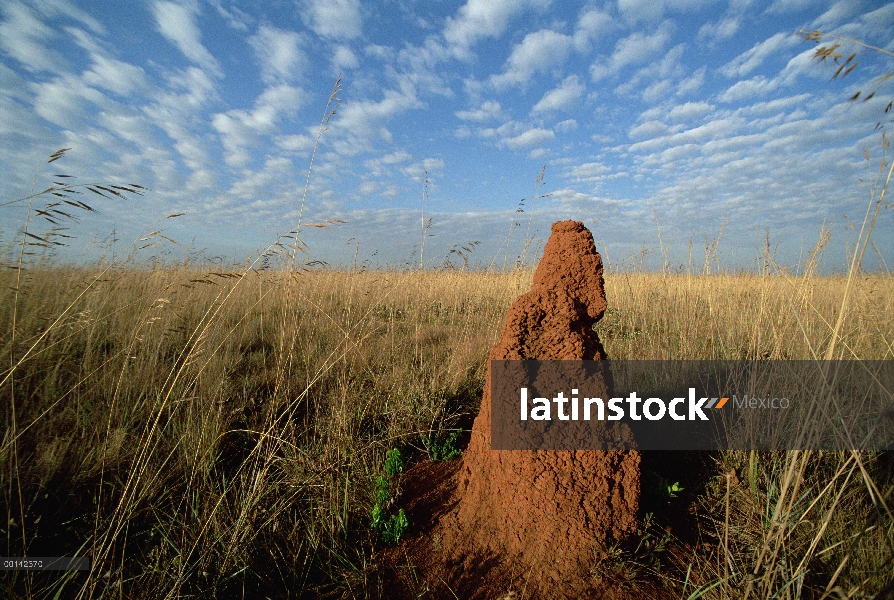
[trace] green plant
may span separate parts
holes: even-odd
[[[381,537],[384,542],[390,544],[397,543],[409,527],[409,523],[403,508],[401,508],[396,515],[391,515],[380,532]]]
[[[679,493],[685,490],[678,481],[672,483],[664,477],[654,472],[646,472],[643,478],[643,489],[645,494],[653,499],[658,504],[668,504],[673,499],[677,498]]]
[[[457,430],[449,435],[433,432],[430,435],[422,434],[421,438],[431,460],[436,461],[449,461],[460,456],[463,451],[455,446],[463,430]]]
[[[654,514],[649,511],[638,525],[635,535],[629,541],[622,544],[617,542],[606,548],[596,560],[590,574],[598,579],[609,578],[618,578],[629,584],[637,584],[654,575],[666,583],[668,576],[662,572],[662,560],[672,536],[669,531],[659,527],[654,522]],[[630,544],[635,540],[635,546]]]
[[[637,545],[630,554],[634,557],[644,559],[651,566],[660,566],[660,561],[658,555],[666,551],[668,542],[672,539],[669,531],[659,529],[654,522],[654,514],[650,512],[645,514],[644,519],[637,528],[636,537],[638,541]]]
[[[375,494],[375,498],[376,506],[387,504],[391,498],[390,489],[390,485],[388,481],[385,477],[380,475],[375,482],[376,491]]]
[[[403,471],[403,463],[401,454],[398,449],[393,449],[386,453],[386,460],[384,466],[385,473],[389,477],[393,477]]]
[[[374,505],[371,514],[371,528],[376,531],[383,542],[390,544],[397,543],[409,527],[409,522],[403,507],[395,514],[389,514],[389,509],[393,504],[397,494],[392,494],[392,484],[390,480],[403,472],[403,461],[399,449],[392,449],[386,453],[386,459],[384,465],[385,476],[379,475],[375,481]]]
[[[675,482],[672,484],[668,484],[666,487],[666,491],[668,498],[676,498],[678,493],[685,489],[679,485],[679,482]]]

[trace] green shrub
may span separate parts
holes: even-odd
[[[449,461],[460,456],[462,452],[456,445],[462,430],[457,430],[449,435],[434,433],[430,435],[422,434],[422,439],[431,460],[436,461]]]
[[[386,453],[386,459],[384,467],[386,475],[389,477],[393,477],[403,471],[403,463],[401,454],[399,449],[393,449]]]
[[[396,515],[391,515],[380,531],[381,539],[386,543],[397,543],[409,527],[409,523],[404,510],[401,508]]]
[[[396,514],[389,514],[389,509],[393,503],[392,484],[391,480],[403,472],[403,461],[399,449],[393,449],[386,453],[386,460],[384,464],[385,475],[379,475],[375,481],[374,504],[371,513],[371,528],[376,531],[382,541],[390,544],[397,543],[409,527],[409,523],[405,511],[401,507]]]

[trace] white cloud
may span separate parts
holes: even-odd
[[[388,154],[364,161],[364,166],[366,167],[368,176],[379,178],[383,178],[393,174],[395,170],[395,166],[412,161],[412,155],[406,151],[401,149]],[[407,168],[405,166],[400,169]]]
[[[219,113],[212,118],[212,127],[219,133],[224,149],[224,159],[231,167],[246,167],[251,160],[251,155],[248,150],[250,146],[255,144],[256,133],[249,122],[249,116],[243,111],[228,111],[228,113]]]
[[[880,8],[865,14],[860,17],[861,27],[867,31],[867,35],[870,35],[878,39],[881,44],[884,44],[886,49],[891,50],[892,46],[890,38],[890,32],[894,24],[894,3],[888,3]]]
[[[421,163],[412,164],[400,169],[402,173],[416,181],[421,182],[426,175],[430,179],[434,173],[435,174],[443,170],[444,164],[443,160],[434,158],[426,158]]]
[[[334,145],[339,153],[344,156],[350,156],[368,149],[372,140],[377,138],[388,141],[391,133],[384,127],[384,123],[401,113],[421,106],[414,87],[408,82],[402,81],[399,90],[385,90],[382,99],[378,101],[368,100],[344,101],[330,127],[331,134],[340,138]]]
[[[359,185],[357,190],[361,195],[365,196],[369,196],[374,194],[380,187],[378,183],[371,181],[364,181]]]
[[[687,103],[673,107],[668,114],[668,118],[672,121],[682,122],[700,118],[707,115],[713,110],[713,106],[705,102],[687,102]]]
[[[383,263],[402,259],[380,245],[389,215],[374,208],[417,202],[421,186],[410,181],[426,169],[437,174],[439,210],[457,210],[434,223],[461,222],[474,229],[511,219],[513,206],[491,206],[472,216],[462,211],[475,202],[488,203],[535,158],[549,157],[549,169],[561,169],[562,188],[543,208],[542,236],[556,218],[600,217],[599,228],[615,241],[653,239],[634,226],[615,228],[615,223],[651,223],[653,206],[677,251],[713,227],[711,217],[732,215],[723,248],[752,246],[730,229],[756,229],[770,217],[790,237],[796,237],[809,215],[819,218],[854,213],[849,184],[861,175],[862,146],[877,147],[870,133],[886,103],[846,104],[817,118],[840,95],[869,82],[877,65],[862,54],[856,81],[802,92],[802,76],[826,79],[832,74],[810,60],[814,45],[803,44],[762,55],[773,32],[793,31],[820,15],[831,31],[889,48],[893,4],[828,1],[801,14],[773,15],[770,31],[762,34],[746,25],[767,6],[755,3],[743,14],[738,1],[706,11],[712,22],[677,19],[675,3],[665,0],[647,24],[619,33],[624,14],[609,2],[596,10],[554,5],[550,13],[535,14],[532,3],[471,2],[465,6],[505,13],[505,23],[470,20],[453,42],[419,24],[413,3],[389,3],[384,16],[362,6],[357,15],[397,19],[368,25],[358,20],[357,39],[319,39],[297,19],[272,21],[268,10],[235,9],[229,0],[208,0],[201,12],[186,0],[147,1],[149,23],[141,24],[163,54],[120,44],[136,23],[107,21],[111,32],[99,32],[52,7],[68,5],[61,0],[0,0],[0,159],[9,176],[0,185],[5,190],[28,188],[14,166],[46,160],[36,148],[75,147],[62,168],[84,177],[130,179],[153,188],[153,215],[176,203],[209,226],[225,217],[233,234],[216,236],[228,244],[247,237],[245,228],[277,229],[299,199],[308,157],[315,141],[320,108],[298,113],[306,97],[293,78],[317,87],[334,70],[352,69],[339,109],[322,139],[312,180],[308,211],[350,219],[363,255],[380,248]],[[542,30],[564,37],[565,63],[520,59],[524,35]],[[221,47],[206,22],[234,40],[252,41],[262,58],[245,96],[217,93],[225,69],[228,82],[253,64],[252,45]],[[714,40],[733,38],[744,45],[718,63],[750,49],[727,66],[732,78],[709,81],[704,54]],[[599,62],[617,78],[596,93],[570,56],[604,52]],[[522,162],[495,176],[484,162],[460,178],[454,173],[457,151],[464,157],[512,155]],[[489,75],[509,74],[515,67],[513,86],[527,81],[537,93],[495,93]],[[377,232],[339,210],[361,195]],[[480,51],[486,38],[489,52],[457,71],[453,44]],[[184,12],[185,27],[163,28],[152,19],[172,5]],[[373,48],[363,34],[396,24],[405,28]],[[586,93],[592,117],[572,119],[557,110],[580,103]],[[635,79],[630,98],[607,97]],[[431,97],[433,89],[445,94],[453,87],[461,102]],[[314,250],[339,253],[339,239]],[[377,176],[362,167],[374,155]],[[642,112],[639,97],[657,100]],[[108,222],[120,216],[103,206]],[[116,13],[96,12],[97,18],[108,19]],[[262,25],[271,22],[299,33]],[[504,59],[517,50],[515,65]],[[441,250],[433,238],[431,256]],[[604,186],[606,200],[593,191]],[[447,23],[460,20],[462,8]]]
[[[668,1],[662,0],[618,0],[618,7],[619,11],[629,23],[636,23],[641,21],[654,22],[660,19],[666,11],[683,12],[691,12],[699,10],[712,3],[714,0],[672,0]]]
[[[95,33],[102,34],[106,32],[106,28],[86,11],[76,6],[67,0],[45,0],[35,4],[35,8],[48,17],[64,16],[75,20],[79,22]]]
[[[442,78],[446,70],[439,64],[450,58],[449,52],[445,46],[433,36],[428,36],[422,46],[407,44],[398,52],[397,59],[400,69],[398,77],[408,81],[419,89],[448,97],[452,97],[454,93],[450,86]]]
[[[702,85],[706,71],[706,67],[702,67],[680,82],[677,87],[677,95],[682,96],[697,91]]]
[[[516,149],[541,145],[555,138],[555,134],[550,130],[539,128],[532,128],[517,136],[505,139],[504,142],[510,148]]]
[[[802,106],[811,98],[811,94],[805,93],[794,96],[781,98],[764,102],[758,102],[742,109],[751,114],[760,115],[772,113],[778,113],[794,106]]]
[[[213,82],[203,70],[197,67],[188,67],[184,71],[175,73],[168,78],[168,83],[174,92],[163,96],[163,103],[170,107],[175,107],[180,111],[187,112],[194,111],[200,108],[208,101],[215,97],[215,87]]]
[[[179,123],[171,122],[165,125],[165,131],[175,142],[173,148],[182,159],[187,168],[191,171],[187,178],[186,190],[192,192],[211,189],[214,185],[218,172],[207,151],[203,139]],[[151,156],[147,156],[147,164],[154,165]]]
[[[833,5],[824,13],[813,21],[808,28],[811,30],[816,30],[829,31],[837,27],[843,22],[853,16],[859,11],[860,3],[852,0],[840,0]]]
[[[73,75],[65,75],[46,82],[30,84],[34,94],[33,104],[35,112],[43,119],[67,129],[78,129],[81,123],[87,119],[89,104],[104,105],[105,97],[97,90],[87,85],[79,78]]]
[[[606,12],[601,11],[597,9],[592,9],[581,14],[575,29],[574,36],[573,36],[575,48],[578,52],[583,52],[587,51],[591,40],[596,39],[608,32],[613,26],[613,21],[611,16]]]
[[[651,139],[668,135],[670,131],[669,127],[665,124],[659,121],[654,120],[650,120],[638,125],[631,127],[628,136],[632,139]]]
[[[410,162],[413,156],[406,151],[401,149],[388,154],[364,161],[364,165],[367,170],[367,175],[376,178],[383,178],[394,172],[395,166]]]
[[[226,21],[231,28],[241,31],[247,31],[253,20],[253,18],[240,9],[233,6],[229,8],[224,8],[220,0],[209,0],[209,2]]]
[[[285,151],[292,152],[303,152],[310,151],[314,145],[314,139],[307,135],[297,134],[299,135],[288,135],[276,136],[275,141],[276,145]]]
[[[504,140],[517,135],[521,132],[526,131],[526,126],[521,123],[510,120],[495,128],[485,128],[477,130],[477,135],[485,139],[489,139]]]
[[[575,104],[583,95],[585,91],[585,86],[580,80],[577,75],[571,75],[564,80],[558,87],[546,93],[535,105],[532,109],[533,112],[540,112],[560,110],[568,108]]]
[[[791,33],[779,33],[755,45],[750,49],[720,68],[720,72],[728,77],[742,77],[750,73],[761,65],[768,58],[779,53],[786,48],[793,46],[799,42],[799,38]]]
[[[774,90],[776,85],[775,80],[769,81],[763,76],[756,76],[751,79],[740,81],[735,84],[722,93],[718,98],[722,102],[737,102],[758,96],[764,95]]]
[[[306,103],[307,95],[301,88],[289,85],[280,84],[265,89],[258,99],[257,104],[262,107],[269,107],[281,114],[293,115],[301,109]]]
[[[741,22],[740,17],[729,17],[719,21],[706,23],[698,30],[697,39],[702,40],[707,40],[713,42],[726,40],[736,34],[740,28]]]
[[[108,55],[95,41],[95,36],[88,34],[82,30],[71,27],[65,30],[75,42],[89,53],[92,63],[90,68],[82,74],[82,79],[89,85],[103,88],[122,96],[130,96],[139,90],[144,90],[148,86],[144,69],[116,59]]]
[[[549,4],[549,0],[470,0],[458,10],[457,17],[448,17],[445,25],[444,36],[455,56],[466,59],[470,57],[470,48],[481,39],[486,37],[495,38],[500,36],[505,32],[512,17],[523,12],[531,7],[542,8]]]
[[[234,212],[238,214],[245,210],[251,211],[253,217],[269,212],[259,210],[279,203],[277,201],[267,202],[259,200],[259,196],[269,196],[271,191],[277,187],[275,183],[293,170],[293,164],[289,158],[275,156],[267,158],[258,170],[246,170],[240,173],[240,177],[227,191],[228,200],[250,200],[254,202],[246,206],[240,205]]]
[[[46,47],[45,43],[55,36],[53,29],[41,21],[32,9],[18,2],[10,2],[3,4],[2,9],[4,19],[0,25],[0,45],[7,53],[18,61],[29,71],[43,71],[59,73],[65,69],[66,63],[62,56]]]
[[[643,21],[653,21],[659,19],[664,13],[664,0],[618,0],[618,7],[620,12],[624,15],[626,19],[632,22]]]
[[[515,46],[506,62],[506,69],[504,73],[492,77],[491,81],[496,87],[500,88],[512,85],[525,85],[535,73],[544,73],[551,67],[562,64],[568,56],[573,44],[572,37],[548,29],[544,29],[526,35],[522,42]]]
[[[301,76],[307,66],[307,59],[301,49],[301,37],[298,33],[264,25],[260,27],[257,33],[248,38],[248,42],[252,47],[261,65],[262,79],[265,83],[271,84],[277,81],[292,81]]]
[[[670,22],[665,21],[653,35],[646,35],[637,31],[629,36],[618,41],[611,59],[612,64],[615,69],[619,69],[631,64],[635,64],[644,62],[660,52],[670,38],[672,28]]]
[[[401,189],[394,185],[390,185],[379,194],[382,196],[391,199],[397,198],[401,193]]]
[[[814,57],[815,49],[812,48],[797,55],[789,60],[785,67],[780,73],[778,77],[785,83],[791,83],[801,74],[812,74],[819,76],[826,77],[826,73],[822,69],[818,69]]]
[[[208,188],[214,183],[217,165],[213,165],[206,149],[207,141],[195,129],[195,116],[205,108],[208,101],[216,98],[214,84],[206,73],[198,67],[190,66],[186,70],[167,75],[167,88],[158,87],[151,102],[142,108],[150,123],[163,131],[174,141],[173,148],[191,171],[184,188],[191,192]],[[175,182],[180,178],[174,158],[167,152],[158,151],[144,152],[145,162],[154,173],[157,180],[165,185],[183,185]]]
[[[455,113],[458,118],[464,120],[480,122],[499,117],[501,113],[501,105],[495,101],[485,101],[478,109],[466,111],[459,111]]]
[[[661,51],[669,40],[673,29],[673,24],[669,21],[665,21],[660,25],[655,33],[648,35],[640,32],[636,32],[627,37],[621,39],[617,42],[612,55],[607,62],[601,60],[593,64],[590,69],[591,76],[594,81],[598,81],[612,73],[616,73],[627,66],[646,62]]]
[[[199,7],[194,3],[184,5],[164,0],[156,0],[151,7],[158,31],[181,51],[188,60],[214,74],[219,76],[221,71],[217,61],[201,43],[201,32],[196,22]]]
[[[669,95],[673,88],[672,80],[664,79],[650,84],[644,91],[643,89],[642,97],[645,102],[654,103],[659,101]]]
[[[396,53],[394,49],[386,46],[374,44],[364,46],[364,52],[368,55],[377,59],[380,61],[385,62],[393,61],[396,57]]]
[[[219,134],[225,150],[224,156],[227,163],[234,167],[246,167],[252,159],[250,148],[260,143],[261,136],[273,133],[279,120],[283,114],[295,113],[304,103],[305,95],[302,89],[286,85],[278,85],[265,90],[257,99],[253,110],[236,109],[213,115],[212,126]]]
[[[850,212],[866,201],[858,198],[862,191],[840,182],[854,180],[859,169],[860,137],[875,120],[872,116],[855,114],[862,106],[834,103],[822,113],[832,95],[816,98],[807,93],[740,108],[731,117],[663,139],[630,146],[632,152],[646,151],[635,164],[636,176],[666,179],[641,203],[650,211],[656,205],[660,212],[673,206],[673,217],[681,226],[683,247],[690,232],[704,231],[712,214],[722,220],[727,217],[752,229],[772,214],[774,238],[795,240],[787,255],[797,261],[797,242],[807,225],[818,228],[823,218]],[[662,228],[674,229],[662,218]],[[735,226],[741,232],[747,228]]]
[[[673,80],[683,75],[685,71],[682,61],[682,56],[685,48],[685,44],[679,44],[663,54],[660,60],[654,61],[636,71],[629,80],[617,86],[615,90],[617,94],[622,95],[638,92],[643,89],[645,82],[656,80],[645,88],[641,95],[647,103],[653,103],[669,95],[674,86]]]
[[[332,63],[335,71],[341,72],[348,70],[357,69],[359,66],[359,61],[353,51],[348,46],[342,45],[337,45],[333,53]]]
[[[691,144],[703,143],[708,140],[719,138],[728,137],[746,122],[743,118],[736,116],[731,116],[710,121],[697,127],[667,136],[650,139],[630,145],[628,150],[632,152],[652,151],[665,146],[676,146]]]
[[[668,10],[687,13],[697,12],[718,3],[717,0],[674,0],[674,2],[668,3]]]
[[[589,162],[572,167],[567,175],[579,182],[596,183],[605,179],[605,176],[611,172],[612,168],[599,162]]]
[[[815,0],[775,0],[767,10],[768,13],[782,13],[800,11],[807,9],[815,4]]]
[[[309,27],[320,36],[333,39],[353,39],[361,35],[362,29],[362,19],[359,0],[305,0],[302,18]]]
[[[144,89],[147,85],[145,74],[142,68],[108,57],[107,56],[93,56],[93,63],[88,71],[83,74],[84,81],[88,84],[106,89],[122,96],[129,96],[140,90]]]
[[[397,164],[411,160],[412,156],[407,152],[403,150],[399,150],[384,156],[379,160],[384,164],[389,165]]]
[[[1,89],[0,98],[6,97],[15,99],[23,103],[30,99],[30,94],[27,89],[27,84],[25,79],[18,73],[5,64],[0,61],[0,91]]]
[[[555,129],[563,133],[567,133],[577,129],[578,125],[577,121],[573,119],[567,119],[556,124]]]

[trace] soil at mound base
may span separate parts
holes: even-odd
[[[399,545],[382,548],[377,557],[381,568],[382,582],[380,598],[390,600],[450,599],[477,600],[523,600],[561,598],[561,593],[551,594],[549,590],[538,591],[531,571],[507,564],[495,557],[461,564],[446,561],[441,519],[455,509],[458,503],[457,484],[462,461],[436,462],[425,460],[403,474],[401,486],[402,490],[401,500],[410,521],[410,532]],[[576,598],[615,600],[635,598],[675,598],[653,581],[634,589],[625,581],[606,581],[597,586],[577,594]]]
[[[590,569],[607,542],[624,539],[635,530],[640,490],[640,454],[634,450],[590,451],[492,451],[490,441],[490,368],[481,407],[473,426],[471,442],[460,464],[453,466],[425,463],[407,473],[406,494],[414,534],[390,555],[405,565],[413,564],[420,581],[424,580],[434,597],[497,598],[511,589],[527,598],[629,597],[618,589],[600,589],[590,575]],[[554,224],[530,291],[517,299],[508,312],[500,340],[490,354],[490,360],[599,360],[607,358],[593,326],[606,309],[601,260],[589,231],[579,222],[565,221]]]

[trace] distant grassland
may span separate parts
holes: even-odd
[[[382,592],[369,518],[375,477],[389,448],[401,447],[412,462],[423,454],[419,433],[471,425],[484,381],[487,356],[512,301],[530,288],[532,272],[229,272],[176,268],[151,270],[26,269],[18,294],[14,269],[1,274],[3,424],[0,477],[5,513],[0,529],[6,556],[92,555],[97,563],[93,573],[5,573],[0,589],[6,597],[42,597],[110,594],[141,598],[247,593],[277,596],[374,597]],[[729,522],[700,521],[707,548],[700,556],[678,556],[649,572],[669,585],[674,598],[727,577],[704,596],[719,598],[743,582],[756,563],[773,589],[841,589],[845,593],[872,593],[892,579],[894,481],[886,454],[729,453],[717,457],[717,481],[733,467],[746,485],[700,489],[694,504],[735,500]],[[842,307],[846,277],[727,274],[707,275],[607,274],[608,313],[596,327],[611,359],[810,359],[824,356]],[[894,281],[888,276],[860,275],[851,285],[834,355],[846,359],[894,359]],[[796,534],[776,532],[768,521],[778,503],[777,522],[801,525]],[[781,535],[782,550],[759,560],[760,546]],[[796,478],[797,503],[779,486]],[[623,565],[635,583],[638,562]],[[808,519],[802,519],[805,502],[813,502]],[[717,559],[722,538],[727,562]]]

